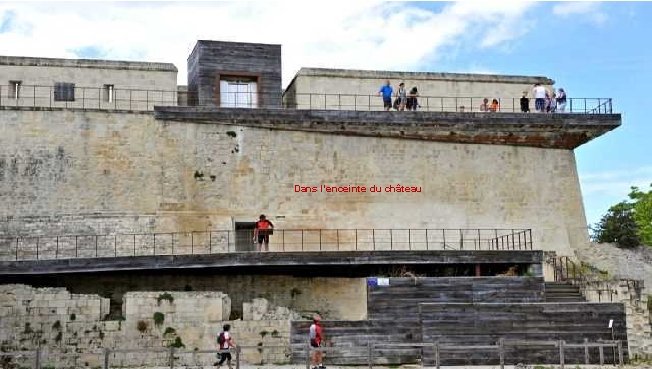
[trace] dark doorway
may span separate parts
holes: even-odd
[[[253,239],[256,222],[235,222],[235,248],[236,252],[240,252],[255,251],[256,247],[255,243]]]

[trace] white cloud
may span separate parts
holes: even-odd
[[[595,2],[566,2],[557,4],[553,8],[553,14],[564,17],[573,17],[574,20],[587,20],[595,24],[600,25],[606,22],[607,16],[600,8],[600,4]]]
[[[458,42],[473,42],[474,47],[491,47],[509,42],[527,30],[523,25],[525,12],[533,3],[501,1],[486,7],[473,2],[452,3],[435,12],[405,3],[349,2],[262,2],[122,3],[0,3],[0,15],[12,10],[14,28],[0,35],[3,55],[11,55],[76,58],[75,50],[95,48],[102,51],[106,58],[171,62],[179,68],[179,84],[186,84],[186,60],[197,39],[268,43],[281,44],[283,56],[283,80],[286,85],[301,66],[314,67],[410,70],[431,59],[436,60],[447,47]],[[477,35],[478,39],[469,39],[470,34]]]
[[[585,196],[603,195],[611,197],[618,197],[621,201],[626,199],[631,186],[636,186],[643,190],[647,190],[652,182],[652,166],[646,166],[627,170],[615,170],[584,174],[580,174],[580,180],[583,192]]]

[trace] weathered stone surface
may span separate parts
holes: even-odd
[[[588,241],[573,151],[561,149],[414,140],[391,137],[366,137],[299,130],[301,125],[310,125],[303,112],[265,111],[255,112],[205,110],[207,121],[202,121],[201,110],[178,111],[186,121],[157,120],[150,114],[90,111],[0,109],[0,127],[8,144],[0,146],[0,192],[2,196],[0,231],[5,235],[24,234],[66,214],[89,216],[93,221],[44,226],[55,234],[113,234],[125,229],[168,232],[213,229],[232,229],[234,222],[251,221],[264,211],[279,228],[496,228],[532,228],[534,246],[569,254],[569,245]],[[560,126],[546,126],[549,133],[595,128],[600,133],[618,124],[619,116],[569,116],[568,128],[563,128],[564,119],[530,116],[513,118],[531,126],[546,125],[546,119],[559,119]],[[295,193],[295,186],[323,185],[396,185],[421,186],[421,193]],[[343,121],[340,112],[319,114],[321,125],[395,130],[402,124],[383,121],[394,114],[384,115],[375,124],[351,113],[358,123]],[[268,129],[264,126],[248,127],[247,119],[261,120],[268,112],[270,118],[262,121],[273,126],[287,124],[291,130]],[[404,129],[421,130],[419,122],[406,120]],[[458,128],[474,132],[473,125],[457,122]],[[452,114],[449,119],[461,119],[468,115]],[[468,118],[493,120],[469,114]],[[293,114],[296,123],[286,123]]]

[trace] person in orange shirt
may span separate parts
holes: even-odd
[[[271,221],[267,220],[264,214],[261,214],[258,221],[256,223],[254,231],[254,242],[258,241],[258,251],[269,251],[269,235],[273,234],[273,229],[274,227]]]
[[[499,110],[499,103],[497,99],[493,99],[492,102],[489,107],[489,111],[494,112],[500,111]]]

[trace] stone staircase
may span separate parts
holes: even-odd
[[[545,302],[585,302],[586,300],[580,291],[579,287],[565,282],[545,282],[544,289]]]

